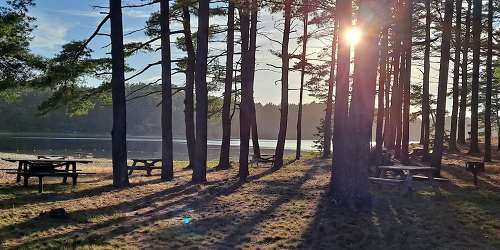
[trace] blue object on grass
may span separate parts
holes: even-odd
[[[183,219],[183,223],[186,224],[186,225],[191,223],[192,219],[189,215],[184,215]]]

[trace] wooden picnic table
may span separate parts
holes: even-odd
[[[128,167],[130,176],[132,174],[134,170],[139,170],[146,171],[148,176],[151,176],[151,172],[156,169],[161,169],[161,166],[157,166],[156,164],[162,162],[162,159],[158,158],[136,158],[134,159],[130,159],[133,161],[132,165]],[[137,165],[140,164],[142,165]]]
[[[404,187],[403,194],[408,194],[414,190],[414,179],[416,178],[426,180],[436,193],[439,193],[439,189],[436,182],[439,179],[434,177],[436,169],[434,167],[416,166],[394,165],[396,166],[378,166],[377,177],[370,177],[371,181],[378,183],[403,184]],[[402,178],[387,177],[386,172],[395,172],[401,176]]]
[[[275,155],[273,154],[260,154],[259,156],[255,155],[252,155],[251,163],[252,167],[255,162],[259,167],[259,163],[274,163],[275,157]]]
[[[87,174],[95,174],[93,173],[86,173],[80,172],[77,168],[77,164],[87,164],[93,162],[89,160],[56,158],[50,160],[50,157],[44,158],[40,156],[35,159],[2,158],[2,160],[9,162],[18,163],[17,171],[7,172],[8,173],[17,175],[16,183],[20,182],[22,176],[24,179],[24,186],[28,186],[28,179],[31,177],[39,177],[39,192],[43,192],[43,177],[63,177],[63,184],[67,183],[67,176],[72,177],[72,184],[76,186],[78,175]],[[60,167],[64,167],[64,169],[56,169]]]

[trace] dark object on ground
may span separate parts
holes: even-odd
[[[478,184],[477,180],[477,176],[480,172],[484,172],[485,170],[485,166],[484,162],[467,161],[465,166],[466,170],[472,173],[474,178],[474,185],[477,186]]]
[[[69,215],[64,208],[55,208],[57,209],[53,209],[47,212],[41,212],[39,216],[40,217],[48,217],[54,219],[68,219],[69,217]]]

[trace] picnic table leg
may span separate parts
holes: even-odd
[[[129,170],[128,175],[132,175],[133,171],[135,170],[132,168],[136,166],[136,162],[135,160],[132,164],[131,168],[129,168]]]
[[[439,196],[441,195],[439,187],[439,183],[434,179],[434,173],[430,172],[429,176],[428,174],[428,179],[430,182],[432,188],[435,194]]]
[[[411,194],[413,190],[413,186],[412,188],[413,182],[413,177],[411,171],[408,171],[408,172],[405,179],[404,186],[403,195],[411,195]]]
[[[42,176],[38,176],[38,191],[39,193],[43,193],[43,178]]]
[[[18,175],[17,173],[16,183],[19,183],[21,180],[21,173],[23,170],[23,165],[24,165],[22,161],[19,161],[18,168]]]
[[[68,163],[66,163],[65,170],[65,172],[69,172],[69,170],[70,164]],[[63,178],[63,184],[66,184],[67,182],[67,176],[66,174]]]
[[[24,180],[23,178],[24,184],[23,182],[24,187],[27,187],[28,185],[28,181],[30,176],[26,173],[24,175]]]
[[[77,175],[76,162],[73,162],[72,165],[72,172],[73,174],[72,179],[72,183],[74,187],[77,183]]]

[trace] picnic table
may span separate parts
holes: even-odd
[[[135,169],[136,170],[146,171],[148,176],[151,176],[151,172],[156,169],[160,169],[163,167],[155,165],[158,163],[162,163],[162,159],[156,158],[134,158],[136,159],[131,159],[133,162],[131,166],[128,166],[129,172],[128,174],[131,175]],[[137,165],[140,164],[142,165]]]
[[[79,175],[91,175],[96,173],[84,173],[77,169],[77,164],[87,164],[93,162],[89,160],[72,159],[57,157],[38,157],[35,159],[27,159],[5,158],[1,159],[5,161],[14,163],[18,162],[18,168],[6,173],[17,175],[16,183],[20,183],[22,176],[24,180],[24,186],[28,186],[28,181],[30,177],[38,177],[39,183],[39,193],[43,192],[43,177],[63,177],[63,184],[67,183],[67,178],[71,176],[73,185],[77,185],[77,179]],[[62,167],[65,169],[58,169]]]
[[[378,166],[377,177],[370,177],[369,180],[375,183],[403,185],[404,188],[402,192],[405,194],[411,193],[414,189],[414,180],[423,180],[428,182],[426,184],[431,186],[436,193],[439,193],[439,189],[437,185],[436,181],[443,181],[447,179],[433,177],[436,170],[434,167],[416,166],[412,166],[396,165],[394,166]],[[396,175],[387,175],[388,171]]]
[[[259,162],[260,163],[273,163],[275,159],[275,155],[273,154],[260,154],[259,156],[255,155],[252,155],[251,165],[253,166],[254,163],[256,163],[258,167]]]

